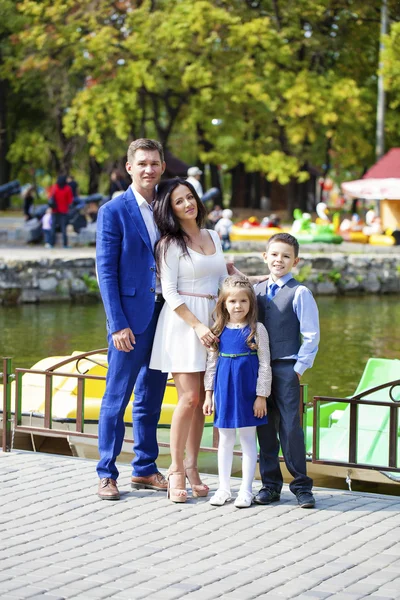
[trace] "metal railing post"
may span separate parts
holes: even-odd
[[[389,430],[389,457],[388,466],[396,468],[398,467],[397,462],[397,455],[398,433],[398,414],[399,406],[395,405],[389,408],[390,413]]]
[[[3,380],[3,419],[2,442],[2,448],[3,452],[10,451],[11,445],[11,374],[12,362],[11,358],[3,358],[3,370],[0,374]]]
[[[84,430],[84,404],[85,384],[85,380],[83,376],[78,377],[77,396],[77,401],[76,424],[76,431],[82,433]]]
[[[357,463],[358,437],[358,404],[350,404],[350,412],[349,435],[349,454],[348,452],[349,459],[349,463]]]
[[[313,405],[313,432],[312,455],[312,462],[319,460],[320,456],[320,433],[319,429],[320,419],[320,397],[314,396]]]
[[[308,384],[300,384],[300,405],[299,409],[300,415],[300,424],[303,430],[305,439],[305,443],[306,445],[307,423],[307,416],[308,390]]]

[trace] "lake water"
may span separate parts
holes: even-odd
[[[397,296],[369,296],[365,297],[317,297],[320,314],[321,334],[320,348],[313,368],[305,373],[303,379],[309,386],[309,400],[315,395],[338,396],[349,396],[355,391],[368,357],[400,358],[400,302]],[[106,347],[105,319],[102,304],[83,305],[55,304],[25,305],[17,307],[0,307],[0,357],[9,356],[13,358],[13,367],[30,367],[39,360],[48,356],[64,356],[76,351],[87,351]],[[216,472],[216,456],[208,453],[201,456],[199,466],[203,472]],[[400,493],[386,486],[370,487],[355,483],[353,489],[386,493]],[[336,479],[316,482],[319,486],[347,488],[345,482]],[[162,456],[159,461],[160,467],[168,467],[170,460],[168,456]],[[240,469],[240,463],[236,462],[236,469]]]
[[[306,372],[303,378],[304,382],[309,384],[309,396],[318,395],[346,396],[352,394],[356,388],[367,360],[371,357],[400,358],[400,302],[397,296],[374,296],[363,297],[317,297],[320,314],[321,334],[320,348],[312,370]],[[0,356],[12,356],[14,367],[30,367],[39,360],[47,356],[65,356],[75,350],[86,351],[106,347],[105,319],[102,305],[42,304],[0,308]]]

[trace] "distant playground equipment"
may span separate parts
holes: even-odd
[[[293,213],[294,221],[291,227],[280,227],[279,223],[274,214],[263,218],[261,222],[255,215],[234,224],[231,231],[231,241],[266,241],[276,233],[287,232],[295,236],[300,244],[313,243],[341,244],[343,240],[358,243],[386,246],[400,244],[400,231],[392,231],[384,227],[382,216],[379,216],[375,210],[371,209],[367,212],[364,223],[358,214],[354,214],[349,218],[344,218],[341,223],[339,212],[334,212],[330,218],[328,205],[324,202],[319,202],[316,207],[317,218],[314,223],[310,213],[304,212],[297,208]]]
[[[396,236],[395,232],[389,229],[385,230],[382,224],[382,219],[378,216],[374,210],[369,210],[366,215],[364,224],[358,214],[353,214],[351,219],[345,218],[340,224],[339,231],[344,240],[357,243],[385,246],[392,246],[398,244],[400,241],[396,241]]]
[[[327,208],[326,204],[321,202],[317,206],[318,219],[314,223],[310,214],[305,212],[304,213],[299,209],[295,209],[293,215],[294,219],[290,233],[296,237],[299,243],[312,243],[319,242],[335,244],[340,244],[343,240],[342,236],[336,233],[336,217],[334,222],[330,222],[327,213]]]
[[[10,206],[10,200],[11,196],[15,195],[20,194],[21,190],[20,182],[18,180],[14,180],[5,184],[0,185],[0,210],[7,210]]]
[[[289,233],[296,237],[299,243],[310,243],[319,242],[339,244],[342,242],[342,237],[335,233],[335,225],[329,221],[328,216],[323,220],[324,224],[313,223],[310,213],[304,213],[299,209],[295,209],[294,214],[294,221],[292,227],[280,228],[278,219],[273,215],[265,218],[261,222],[254,216],[235,224],[232,228],[230,237],[232,241],[266,241],[275,234],[284,232]],[[322,221],[322,216],[325,205],[319,208]]]
[[[261,222],[254,216],[252,216],[247,219],[241,221],[233,225],[230,234],[231,241],[266,241],[275,234],[284,231],[283,229],[277,226],[270,226],[270,220],[266,221],[265,219]]]

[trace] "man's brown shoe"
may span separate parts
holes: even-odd
[[[102,478],[99,482],[97,496],[103,500],[120,500],[120,494],[115,480],[110,478]]]
[[[167,491],[168,484],[166,479],[159,471],[149,476],[143,477],[132,476],[131,481],[131,489],[149,489],[159,491]]]

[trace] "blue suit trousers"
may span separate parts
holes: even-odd
[[[143,333],[135,335],[136,343],[133,351],[123,352],[115,349],[111,335],[108,336],[109,347],[108,354],[108,369],[105,394],[102,401],[99,419],[99,449],[100,459],[97,466],[97,471],[100,478],[108,477],[116,480],[119,474],[116,464],[116,460],[121,451],[125,432],[124,414],[134,388],[135,392],[133,407],[133,416],[134,458],[132,462],[134,476],[148,476],[157,472],[156,460],[158,456],[157,429],[166,382],[167,374],[149,368],[152,346],[157,322],[162,304],[156,302],[154,312],[148,327]]]

